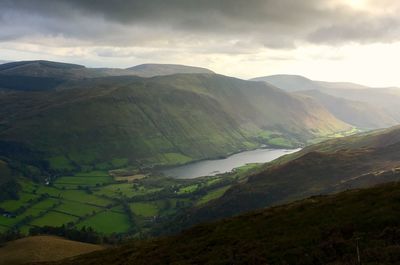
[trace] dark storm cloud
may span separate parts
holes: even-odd
[[[299,41],[306,41],[314,43],[340,43],[350,41],[360,42],[391,41],[399,39],[399,20],[396,16],[389,19],[385,16],[369,14],[364,11],[356,10],[344,5],[337,5],[338,1],[331,0],[183,0],[36,0],[2,0],[0,4],[0,40],[28,38],[40,35],[51,37],[58,36],[80,40],[101,45],[143,45],[147,43],[162,43],[168,45],[200,41],[206,42],[208,38],[216,40],[250,40],[253,44],[248,48],[254,48],[254,43],[271,48],[291,48]],[[363,16],[369,18],[365,21],[358,19]]]

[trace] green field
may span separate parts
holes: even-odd
[[[162,190],[162,188],[153,188],[133,185],[132,183],[122,183],[118,184],[113,184],[98,188],[95,192],[96,195],[103,195],[109,197],[131,197],[140,196],[144,195],[158,192]]]
[[[222,196],[230,187],[231,186],[227,186],[214,190],[210,191],[208,194],[200,198],[200,199],[197,203],[197,205],[200,205],[206,203],[210,201],[218,198]]]
[[[55,210],[69,214],[78,216],[82,217],[86,215],[101,211],[102,209],[101,207],[90,205],[80,202],[68,201],[64,200],[61,205],[56,208]]]
[[[120,233],[127,233],[131,229],[131,225],[127,216],[121,213],[109,210],[95,215],[95,216],[89,218],[82,222],[78,223],[77,228],[88,227],[92,227],[95,231],[100,231],[105,234]]]
[[[30,223],[30,225],[39,226],[60,226],[67,223],[76,221],[77,217],[66,214],[51,211],[42,217],[39,218],[34,220]]]
[[[61,192],[61,198],[65,200],[73,201],[98,206],[106,206],[112,203],[113,202],[108,199],[97,196],[93,194],[89,194],[85,191],[79,190],[67,190]]]
[[[140,202],[136,203],[132,203],[128,206],[130,206],[130,208],[135,215],[137,215],[145,217],[150,217],[155,216],[158,214],[159,210],[158,206],[154,203]]]
[[[19,180],[22,188],[19,200],[9,200],[0,203],[0,208],[17,214],[15,218],[7,218],[0,215],[0,233],[13,228],[17,228],[24,233],[28,233],[30,228],[38,226],[57,226],[69,224],[78,228],[89,227],[100,233],[106,234],[119,233],[126,233],[136,231],[146,232],[151,230],[154,224],[152,217],[166,218],[177,214],[195,205],[200,205],[222,196],[232,183],[240,179],[246,173],[257,165],[246,165],[229,174],[218,176],[208,177],[191,180],[178,180],[157,176],[153,176],[137,179],[132,182],[116,182],[107,172],[101,171],[81,172],[71,176],[61,176],[48,186],[23,179]]]
[[[78,174],[71,176],[66,176],[58,177],[53,185],[58,188],[73,189],[80,187],[94,187],[106,184],[113,182],[113,177],[109,176],[107,172],[101,171],[93,171],[89,172],[82,172]]]

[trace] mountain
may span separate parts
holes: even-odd
[[[232,187],[222,197],[192,211],[174,221],[180,227],[190,226],[192,224],[223,217],[232,216],[239,213],[279,204],[315,195],[326,194],[354,188],[368,187],[381,183],[400,180],[400,126],[388,129],[333,140],[310,146],[295,154],[284,157],[266,165],[264,170],[249,177],[247,181]]]
[[[31,236],[33,237],[28,237],[9,242],[7,242],[4,246],[0,247],[0,265],[14,265],[25,264],[28,262],[33,262],[54,261],[91,252],[105,249],[103,246],[67,240],[62,238],[51,236]]]
[[[14,62],[2,64],[0,66],[0,89],[24,90],[31,91],[46,90],[53,89],[67,80],[74,79],[79,79],[87,76],[87,74],[85,66],[78,65],[45,61],[22,61],[20,62]]]
[[[213,74],[214,72],[205,68],[189,66],[172,64],[144,64],[125,69],[131,71],[131,74],[143,77],[149,77],[165,75],[169,75],[181,73],[182,74],[189,74],[198,73],[209,74]]]
[[[396,88],[372,88],[352,83],[340,82],[330,82],[314,81],[304,77],[295,75],[275,75],[273,76],[260,77],[251,80],[258,81],[263,81],[289,92],[308,94],[312,93],[313,98],[317,100],[334,114],[338,118],[353,125],[363,128],[380,128],[392,126],[400,123],[400,111],[397,104],[400,100],[400,89]],[[328,95],[335,97],[340,99],[328,98]],[[311,92],[304,92],[307,91],[318,91],[321,93]],[[339,104],[343,109],[332,104]]]
[[[137,264],[299,264],[361,264],[357,261],[359,256],[362,264],[397,264],[400,256],[400,227],[399,214],[400,186],[397,182],[362,190],[353,190],[329,196],[316,196],[289,204],[249,213],[236,217],[194,227],[175,236],[166,237],[145,241],[135,241],[123,246],[57,262],[44,264],[63,265],[82,264],[114,265]]]
[[[353,89],[351,90],[360,89],[367,89],[368,87],[348,82],[333,82],[315,81],[302,76],[296,75],[287,75],[281,74],[283,75],[276,75],[253,78],[251,81],[263,81],[271,84],[282,89],[290,92],[297,91],[313,90],[336,89]]]
[[[164,64],[144,64],[125,69],[115,68],[87,68],[81,65],[40,60],[36,61],[25,61],[5,63],[0,65],[0,88],[6,89],[30,91],[51,90],[68,81],[99,77],[116,76],[132,76],[151,77],[161,75],[168,75],[182,73],[207,73],[212,74],[213,72],[204,68],[180,65]]]
[[[396,120],[384,110],[369,103],[341,98],[332,96],[318,90],[309,90],[303,91],[294,92],[298,95],[302,95],[312,98],[321,104],[326,108],[337,118],[355,126],[366,130],[371,129],[390,127],[399,123]]]
[[[310,98],[303,98],[292,95],[261,82],[252,82],[214,74],[178,74],[148,78],[142,78],[134,76],[123,76],[90,78],[67,81],[53,89],[38,91],[11,91],[0,94],[0,155],[16,160],[27,162],[38,168],[49,168],[61,171],[78,170],[83,167],[107,169],[129,165],[140,166],[148,166],[185,163],[194,160],[224,156],[244,149],[255,148],[262,145],[294,147],[320,136],[333,134],[352,129],[349,125],[337,119],[323,107]]]
[[[259,81],[266,82],[277,87],[289,92],[297,91],[310,90],[317,90],[321,88],[318,84],[311,80],[302,76],[296,75],[273,75],[271,76],[259,77],[251,79],[251,81]]]

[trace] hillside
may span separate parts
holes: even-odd
[[[263,144],[274,146],[296,146],[318,136],[325,136],[352,129],[349,125],[337,119],[324,108],[313,100],[296,97],[263,83],[246,81],[214,74],[180,74],[176,75],[143,78],[130,76],[92,78],[67,82],[59,86],[56,90],[11,92],[0,95],[0,155],[31,164],[40,169],[47,168],[62,171],[77,170],[84,167],[88,168],[103,169],[121,167],[128,165],[139,166],[148,166],[185,163],[193,160],[223,156],[242,150],[257,147]]]
[[[179,222],[179,226],[187,226],[207,220],[230,216],[252,210],[304,198],[315,195],[324,194],[346,190],[352,188],[369,187],[381,183],[400,180],[400,126],[390,129],[328,141],[308,147],[297,153],[282,158],[265,166],[263,171],[249,177],[247,181],[232,187],[220,198],[190,212],[174,221]]]
[[[357,241],[362,264],[397,264],[400,256],[399,240],[400,222],[398,216],[399,210],[400,186],[397,182],[363,190],[347,191],[336,195],[326,196],[317,196],[293,203],[258,211],[208,224],[199,225],[175,236],[145,241],[137,241],[115,249],[111,249],[56,263],[48,263],[61,265],[78,264],[119,265],[128,264],[284,264],[357,264]]]
[[[398,108],[398,103],[400,100],[400,89],[396,88],[372,88],[352,83],[340,82],[329,82],[315,81],[301,76],[291,75],[276,75],[251,79],[254,81],[263,81],[289,92],[294,92],[302,94],[308,94],[312,93],[313,98],[325,107],[334,113],[337,118],[356,126],[363,128],[382,128],[392,126],[400,123],[400,112]],[[332,96],[336,98],[328,98],[328,96]]]
[[[101,250],[106,248],[102,246],[84,243],[72,241],[57,237],[49,236],[33,236],[9,242],[0,247],[0,265],[14,265],[25,264],[29,262],[33,262],[54,261],[91,252]]]

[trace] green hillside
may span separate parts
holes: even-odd
[[[110,249],[55,263],[45,264],[100,264],[114,265],[131,264],[287,264],[358,264],[357,245],[362,264],[397,264],[400,256],[400,243],[399,238],[400,224],[399,213],[400,187],[398,183],[394,183],[363,190],[353,190],[331,196],[317,196],[290,204],[258,211],[208,224],[199,225],[175,236],[145,241],[137,241],[118,248]]]
[[[245,81],[233,78],[212,74],[181,74],[147,79],[127,76],[119,77],[93,78],[66,82],[54,90],[39,91],[7,92],[0,95],[0,154],[15,160],[29,163],[41,169],[46,167],[58,171],[69,171],[118,168],[129,165],[138,167],[150,167],[156,165],[178,164],[200,159],[218,157],[263,145],[293,147],[303,144],[316,137],[333,135],[337,133],[351,130],[351,126],[337,119],[324,108],[312,100],[296,97],[262,83]]]

